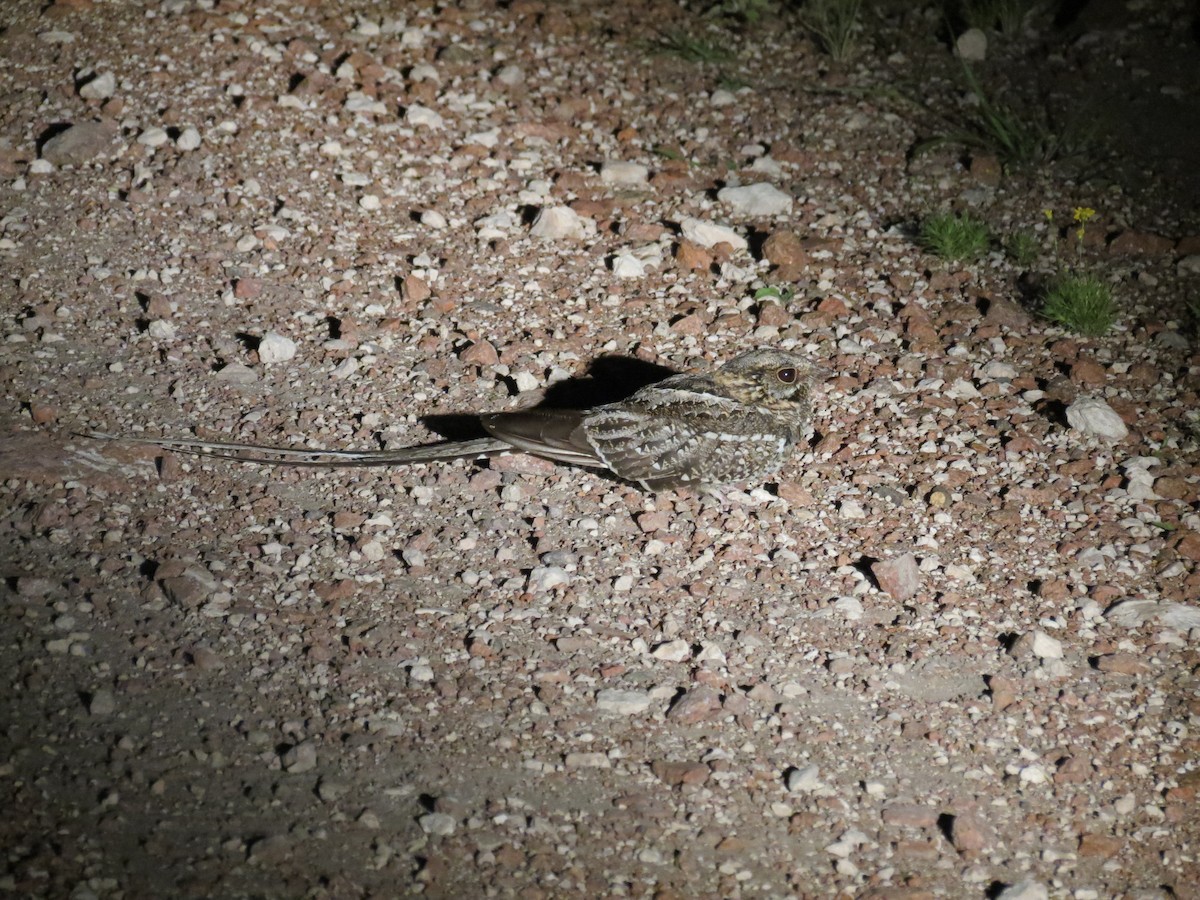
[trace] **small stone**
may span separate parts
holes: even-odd
[[[745,250],[748,246],[747,241],[731,228],[721,225],[694,218],[684,218],[680,223],[681,232],[684,238],[702,247],[712,247],[722,243],[727,244],[735,250]]]
[[[327,778],[321,778],[317,787],[317,796],[324,802],[328,803],[336,801],[346,794],[349,789],[348,785],[344,782]]]
[[[297,350],[297,346],[295,342],[285,336],[275,332],[267,332],[260,340],[257,350],[260,361],[267,365],[288,361],[295,357]]]
[[[691,647],[686,641],[679,639],[660,644],[650,653],[654,658],[665,661],[680,662],[688,660],[691,656]]]
[[[709,767],[701,763],[687,762],[676,762],[657,760],[651,764],[651,770],[654,775],[666,784],[673,787],[683,785],[697,785],[705,782],[711,773]]]
[[[596,694],[596,703],[598,708],[605,711],[623,715],[635,715],[646,711],[650,704],[650,697],[646,692],[612,689],[605,689]]]
[[[678,266],[684,270],[693,271],[704,271],[709,269],[713,262],[713,255],[697,244],[685,239],[679,242],[675,252],[675,259]]]
[[[435,111],[419,104],[412,104],[406,110],[404,120],[415,127],[425,127],[434,130],[443,128],[445,124],[443,117]]]
[[[1138,657],[1130,653],[1122,652],[1115,652],[1098,656],[1094,662],[1095,668],[1100,672],[1133,676],[1147,673],[1148,669],[1145,663]]]
[[[80,87],[79,94],[82,98],[92,100],[103,100],[112,97],[116,88],[116,78],[110,71],[96,76]]]
[[[685,725],[696,724],[711,718],[720,712],[721,706],[719,695],[714,688],[702,684],[692,688],[676,701],[667,714],[668,720]]]
[[[376,194],[370,193],[366,193],[359,199],[358,204],[364,211],[372,212],[377,211],[382,208],[382,202]]]
[[[484,340],[473,343],[459,354],[459,359],[468,364],[482,366],[492,366],[499,363],[499,355],[495,347],[489,341]]]
[[[950,832],[951,843],[960,854],[971,855],[983,851],[990,843],[990,831],[985,820],[976,814],[969,812],[954,816],[951,823]]]
[[[793,204],[793,198],[770,183],[763,182],[751,185],[736,187],[727,187],[720,190],[717,195],[718,199],[729,206],[735,214],[753,218],[766,217],[785,214],[791,211]]]
[[[1031,655],[1039,659],[1063,659],[1064,652],[1061,642],[1040,631],[1024,633],[1014,642],[1009,651],[1011,656],[1018,657]]]
[[[633,186],[646,184],[649,174],[649,168],[642,164],[629,161],[608,161],[602,164],[600,171],[600,178],[603,183],[624,186]]]
[[[194,151],[200,147],[202,143],[202,138],[199,131],[196,128],[189,126],[182,131],[176,141],[176,145],[179,150],[186,152]]]
[[[108,150],[117,134],[116,127],[110,124],[97,122],[82,122],[73,125],[46,141],[42,148],[41,157],[56,166],[82,164]]]
[[[91,696],[88,706],[88,711],[90,715],[99,717],[111,715],[116,709],[115,695],[111,689],[101,688],[95,691]]]
[[[763,243],[762,252],[764,258],[774,266],[789,269],[797,269],[808,265],[811,260],[810,255],[806,249],[802,240],[795,232],[788,230],[778,230],[770,234]]]
[[[557,207],[543,207],[532,224],[530,235],[548,240],[581,239],[589,233],[588,225],[590,222],[568,207],[559,206]]]
[[[885,824],[921,828],[932,828],[937,824],[939,815],[935,808],[918,804],[898,803],[886,807],[882,812],[881,816]]]
[[[418,824],[425,834],[437,836],[448,836],[454,834],[457,828],[458,822],[454,816],[447,813],[433,812],[420,817]]]
[[[176,336],[176,327],[170,322],[163,319],[155,319],[150,322],[147,327],[147,332],[149,336],[157,340],[173,340]]]
[[[1081,857],[1109,859],[1117,855],[1124,846],[1124,842],[1115,836],[1092,833],[1087,833],[1080,838],[1078,852]]]
[[[137,143],[152,148],[156,148],[161,146],[169,141],[169,134],[163,129],[157,126],[153,126],[144,130],[137,139]]]
[[[603,769],[610,769],[612,765],[611,761],[603,752],[571,752],[564,755],[564,766],[568,769],[590,768]]]
[[[968,62],[982,62],[986,58],[988,41],[985,33],[980,28],[969,28],[960,35],[955,42],[955,54],[961,59]]]
[[[791,768],[786,774],[785,779],[787,790],[791,793],[811,793],[822,785],[819,777],[820,771],[818,765],[809,765],[801,768]]]
[[[630,252],[621,252],[614,257],[612,263],[612,272],[615,277],[624,279],[641,278],[645,273],[645,264]]]
[[[883,591],[896,600],[906,600],[915,595],[920,586],[920,574],[915,557],[910,553],[906,553],[901,556],[873,563],[870,570]]]
[[[318,758],[316,746],[308,741],[303,741],[285,751],[280,758],[284,770],[290,774],[301,774],[312,770],[316,767]]]
[[[448,223],[444,215],[435,210],[426,210],[421,215],[420,220],[423,225],[432,229],[441,230],[448,227]]]
[[[1032,880],[1024,880],[1005,887],[996,896],[997,900],[1049,900],[1050,895],[1048,889],[1040,883]]]
[[[226,365],[216,372],[214,376],[218,380],[234,384],[252,384],[258,380],[258,374],[242,363],[234,362]]]
[[[528,576],[527,589],[532,593],[545,593],[555,588],[569,584],[571,579],[569,573],[560,566],[542,566],[533,568]]]
[[[1105,401],[1097,397],[1080,397],[1067,407],[1066,416],[1069,426],[1084,434],[1092,435],[1113,441],[1121,441],[1129,432],[1123,420]]]

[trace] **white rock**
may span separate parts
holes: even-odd
[[[963,379],[957,379],[945,392],[945,396],[951,399],[960,400],[977,399],[981,397],[980,393],[971,382]]]
[[[793,198],[770,183],[762,182],[751,185],[723,188],[717,193],[718,200],[728,205],[735,213],[750,217],[761,217],[778,215],[790,212],[793,205]]]
[[[502,211],[477,219],[473,224],[479,237],[484,240],[493,240],[503,238],[517,224],[514,216],[509,211]]]
[[[861,602],[857,597],[849,596],[842,596],[837,599],[833,605],[834,610],[841,614],[847,621],[857,621],[862,619],[864,612],[864,608]]]
[[[839,513],[842,518],[847,519],[862,519],[866,517],[866,511],[858,501],[851,499],[845,499],[840,502],[839,507]]]
[[[703,247],[712,247],[720,243],[727,243],[736,250],[743,250],[748,248],[747,241],[731,228],[695,218],[685,218],[680,223],[681,232],[684,238]]]
[[[657,659],[674,662],[680,662],[688,660],[691,655],[691,649],[688,643],[681,639],[677,639],[657,645],[650,654]]]
[[[28,171],[30,175],[42,175],[51,174],[54,170],[54,165],[49,160],[41,159],[35,159],[29,163]]]
[[[373,115],[385,115],[389,110],[384,102],[358,91],[351,91],[347,96],[343,106],[344,110],[351,113]]]
[[[955,52],[958,57],[969,62],[980,62],[986,58],[987,50],[987,35],[979,28],[969,28],[956,39],[955,46]]]
[[[556,587],[570,584],[570,575],[564,568],[557,566],[540,566],[532,569],[528,577],[527,587],[530,592],[546,592]]]
[[[1024,880],[1005,887],[997,896],[997,900],[1049,900],[1049,893],[1047,888],[1040,883],[1030,880]]]
[[[155,319],[149,323],[147,330],[148,334],[153,338],[161,340],[170,340],[175,338],[176,334],[176,328],[171,322],[161,319]]]
[[[637,162],[614,160],[603,163],[600,170],[600,178],[603,183],[618,185],[641,185],[647,182],[649,171],[648,167]]]
[[[558,206],[556,207],[543,207],[534,220],[531,230],[533,236],[553,240],[572,238],[581,239],[587,235],[589,222],[568,207]]]
[[[772,177],[781,177],[784,173],[782,165],[776,160],[769,156],[760,156],[753,161],[748,170]]]
[[[166,143],[169,139],[169,135],[164,129],[155,126],[145,129],[137,139],[137,143],[153,148],[156,148]]]
[[[226,365],[213,376],[219,380],[236,384],[249,384],[258,381],[258,375],[253,370],[241,363],[235,362]]]
[[[373,539],[363,544],[361,548],[362,555],[368,560],[372,562],[379,562],[385,557],[386,551],[380,541]]]
[[[261,339],[257,350],[261,363],[270,364],[288,361],[296,355],[297,349],[296,343],[285,336],[275,332],[267,332]]]
[[[430,835],[441,836],[448,836],[454,834],[458,823],[454,816],[444,813],[432,812],[421,817],[418,821],[423,832]]]
[[[1191,254],[1180,259],[1177,264],[1177,270],[1179,274],[1200,274],[1200,254]]]
[[[787,790],[792,793],[810,793],[821,786],[819,766],[814,764],[798,768],[794,768],[789,771],[786,778]]]
[[[369,193],[364,195],[359,199],[358,204],[363,210],[371,212],[380,210],[382,205],[380,198],[375,194]]]
[[[421,215],[420,221],[424,225],[430,228],[438,230],[446,228],[448,224],[446,218],[439,212],[435,210],[426,210]]]
[[[496,80],[507,86],[515,86],[522,83],[525,79],[525,74],[521,67],[515,64],[505,66],[499,70],[496,76]]]
[[[1082,433],[1096,436],[1114,441],[1120,441],[1127,435],[1128,430],[1120,416],[1103,400],[1097,397],[1081,397],[1067,407],[1066,416],[1069,425]]]
[[[648,694],[638,691],[630,691],[614,689],[606,689],[598,692],[596,698],[597,707],[605,711],[625,715],[632,715],[641,713],[648,710],[651,700]]]
[[[645,267],[644,263],[627,250],[616,255],[612,261],[612,271],[615,277],[622,278],[641,278],[645,273]]]
[[[116,85],[115,77],[110,71],[96,76],[79,89],[79,95],[86,99],[98,100],[110,98],[115,93]]]
[[[1040,659],[1062,659],[1064,654],[1062,643],[1056,639],[1041,631],[1033,632],[1030,649],[1033,655]]]
[[[1049,776],[1045,768],[1038,764],[1031,764],[1020,769],[1018,776],[1021,782],[1029,784],[1046,784],[1049,780]]]
[[[179,150],[187,152],[193,151],[199,148],[202,143],[202,138],[199,131],[194,127],[189,126],[182,131],[176,141],[176,145]]]
[[[731,105],[737,102],[737,98],[735,93],[726,89],[716,89],[710,96],[710,102],[713,107],[721,107]]]
[[[1123,627],[1133,629],[1150,622],[1155,622],[1165,627],[1180,631],[1190,632],[1194,629],[1200,629],[1200,607],[1174,602],[1160,602],[1144,599],[1128,599],[1120,601],[1109,608],[1105,613],[1105,618]]]
[[[416,127],[426,127],[434,130],[443,128],[445,123],[443,117],[435,111],[419,104],[412,104],[406,110],[405,121]]]

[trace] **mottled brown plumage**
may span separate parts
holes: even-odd
[[[124,439],[93,433],[95,438],[132,440],[173,450],[266,464],[333,467],[399,465],[465,458],[480,458],[517,450],[570,464],[607,470],[650,491],[687,485],[707,486],[760,481],[778,470],[801,435],[810,415],[814,377],[820,369],[799,354],[764,349],[741,354],[710,374],[679,374],[643,388],[626,399],[585,410],[537,409],[481,415],[480,422],[492,437],[391,450],[347,451],[317,451],[244,444],[186,440]]]

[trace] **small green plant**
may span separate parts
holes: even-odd
[[[962,4],[963,18],[969,26],[985,29],[995,29],[1004,34],[1016,34],[1021,30],[1027,17],[1038,4],[1037,0],[965,0]]]
[[[723,63],[731,61],[735,56],[732,52],[711,41],[695,37],[681,29],[663,34],[656,47],[661,52],[676,56],[688,62]]]
[[[965,260],[980,257],[988,248],[991,236],[986,223],[965,215],[960,217],[950,213],[942,213],[927,218],[920,227],[920,244],[939,258],[950,260]]]
[[[861,0],[806,0],[800,16],[803,26],[815,36],[825,51],[837,62],[850,58],[856,48]]]
[[[1038,254],[1038,243],[1036,237],[1028,232],[1017,232],[1010,235],[1004,243],[1004,248],[1009,257],[1021,268],[1028,268],[1036,261]]]
[[[1096,277],[1068,272],[1059,275],[1047,290],[1041,312],[1043,316],[1073,332],[1087,336],[1100,336],[1106,334],[1117,318],[1117,308],[1108,285]]]
[[[791,299],[793,295],[793,291],[786,287],[782,288],[775,286],[765,286],[755,291],[753,298],[756,300],[776,300],[784,304]]]

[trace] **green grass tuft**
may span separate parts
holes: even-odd
[[[822,47],[835,61],[842,61],[852,56],[856,48],[861,0],[806,0],[800,14],[800,20],[804,27],[815,36]]]
[[[670,54],[689,62],[716,63],[725,63],[734,59],[734,53],[711,41],[695,37],[681,30],[664,33],[655,48],[660,52]]]
[[[987,224],[966,215],[960,217],[947,212],[929,217],[922,223],[920,231],[920,243],[926,249],[942,259],[951,260],[965,260],[979,258],[988,248],[991,237]]]
[[[1047,290],[1041,312],[1043,316],[1075,333],[1087,336],[1101,336],[1107,333],[1116,320],[1118,310],[1108,285],[1094,276],[1069,273],[1060,276]]]
[[[1035,236],[1027,232],[1018,232],[1010,235],[1004,243],[1004,250],[1017,266],[1028,269],[1036,260],[1038,255],[1038,243]]]

